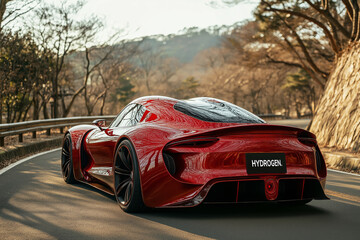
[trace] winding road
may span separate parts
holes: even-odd
[[[328,170],[327,193],[331,200],[313,201],[307,205],[298,207],[273,204],[251,204],[231,206],[207,206],[189,209],[168,209],[154,210],[139,214],[127,214],[120,209],[114,198],[84,184],[67,185],[62,178],[60,168],[60,149],[32,156],[26,161],[6,171],[0,169],[0,239],[4,240],[9,239],[288,239],[360,239],[360,176]]]

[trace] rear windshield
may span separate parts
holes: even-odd
[[[190,116],[197,119],[204,121],[211,122],[234,123],[265,123],[265,121],[253,114],[242,108],[230,103],[223,101],[215,99],[207,98],[193,98],[195,99],[183,100],[179,101],[174,105],[174,109]]]

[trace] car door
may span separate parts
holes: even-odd
[[[113,161],[113,155],[118,138],[131,126],[135,125],[139,121],[139,117],[140,109],[144,109],[142,105],[136,104],[130,104],[125,107],[109,126],[108,128],[102,130],[98,129],[94,130],[91,136],[87,137],[87,147],[94,161],[93,167],[112,167]],[[140,111],[143,113],[144,111]]]
[[[93,160],[93,167],[111,167],[112,165],[114,148],[120,133],[119,131],[114,132],[114,128],[118,127],[122,119],[134,108],[135,104],[130,104],[125,107],[119,114],[110,124],[108,128],[100,129],[95,129],[87,139],[87,148]]]

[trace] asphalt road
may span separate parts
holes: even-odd
[[[156,210],[138,214],[126,214],[118,206],[114,198],[84,184],[67,185],[63,180],[60,171],[60,149],[49,153],[35,157],[7,171],[0,175],[0,235],[2,240],[9,239],[181,239],[318,239],[360,239],[360,176],[346,174],[329,171],[327,186],[331,200],[313,201],[306,206],[298,207],[281,206],[276,204],[258,204],[227,206],[209,206],[190,209]]]
[[[275,204],[255,204],[224,206],[208,206],[185,209],[168,209],[154,210],[139,214],[126,214],[118,206],[114,198],[84,184],[67,185],[63,180],[60,171],[60,149],[39,156],[35,156],[5,172],[0,169],[0,239],[4,240],[9,239],[288,239],[360,239],[360,176],[328,171],[327,193],[331,200],[325,201],[313,201],[307,205],[299,207],[283,206]],[[282,120],[274,123],[299,126],[307,124],[308,120],[290,121]]]
[[[267,122],[271,124],[280,125],[285,125],[295,127],[301,128],[305,129],[308,125],[310,123],[310,119],[285,119],[281,120],[268,120]]]

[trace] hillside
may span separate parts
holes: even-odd
[[[143,39],[143,44],[142,42],[141,47],[144,51],[150,48],[154,51],[160,51],[164,57],[176,58],[182,63],[187,63],[191,62],[196,55],[203,50],[217,46],[221,45],[221,36],[216,32],[211,32],[204,29],[201,30],[197,29],[190,29],[185,33],[177,35],[174,34],[165,36],[163,35],[150,36]]]

